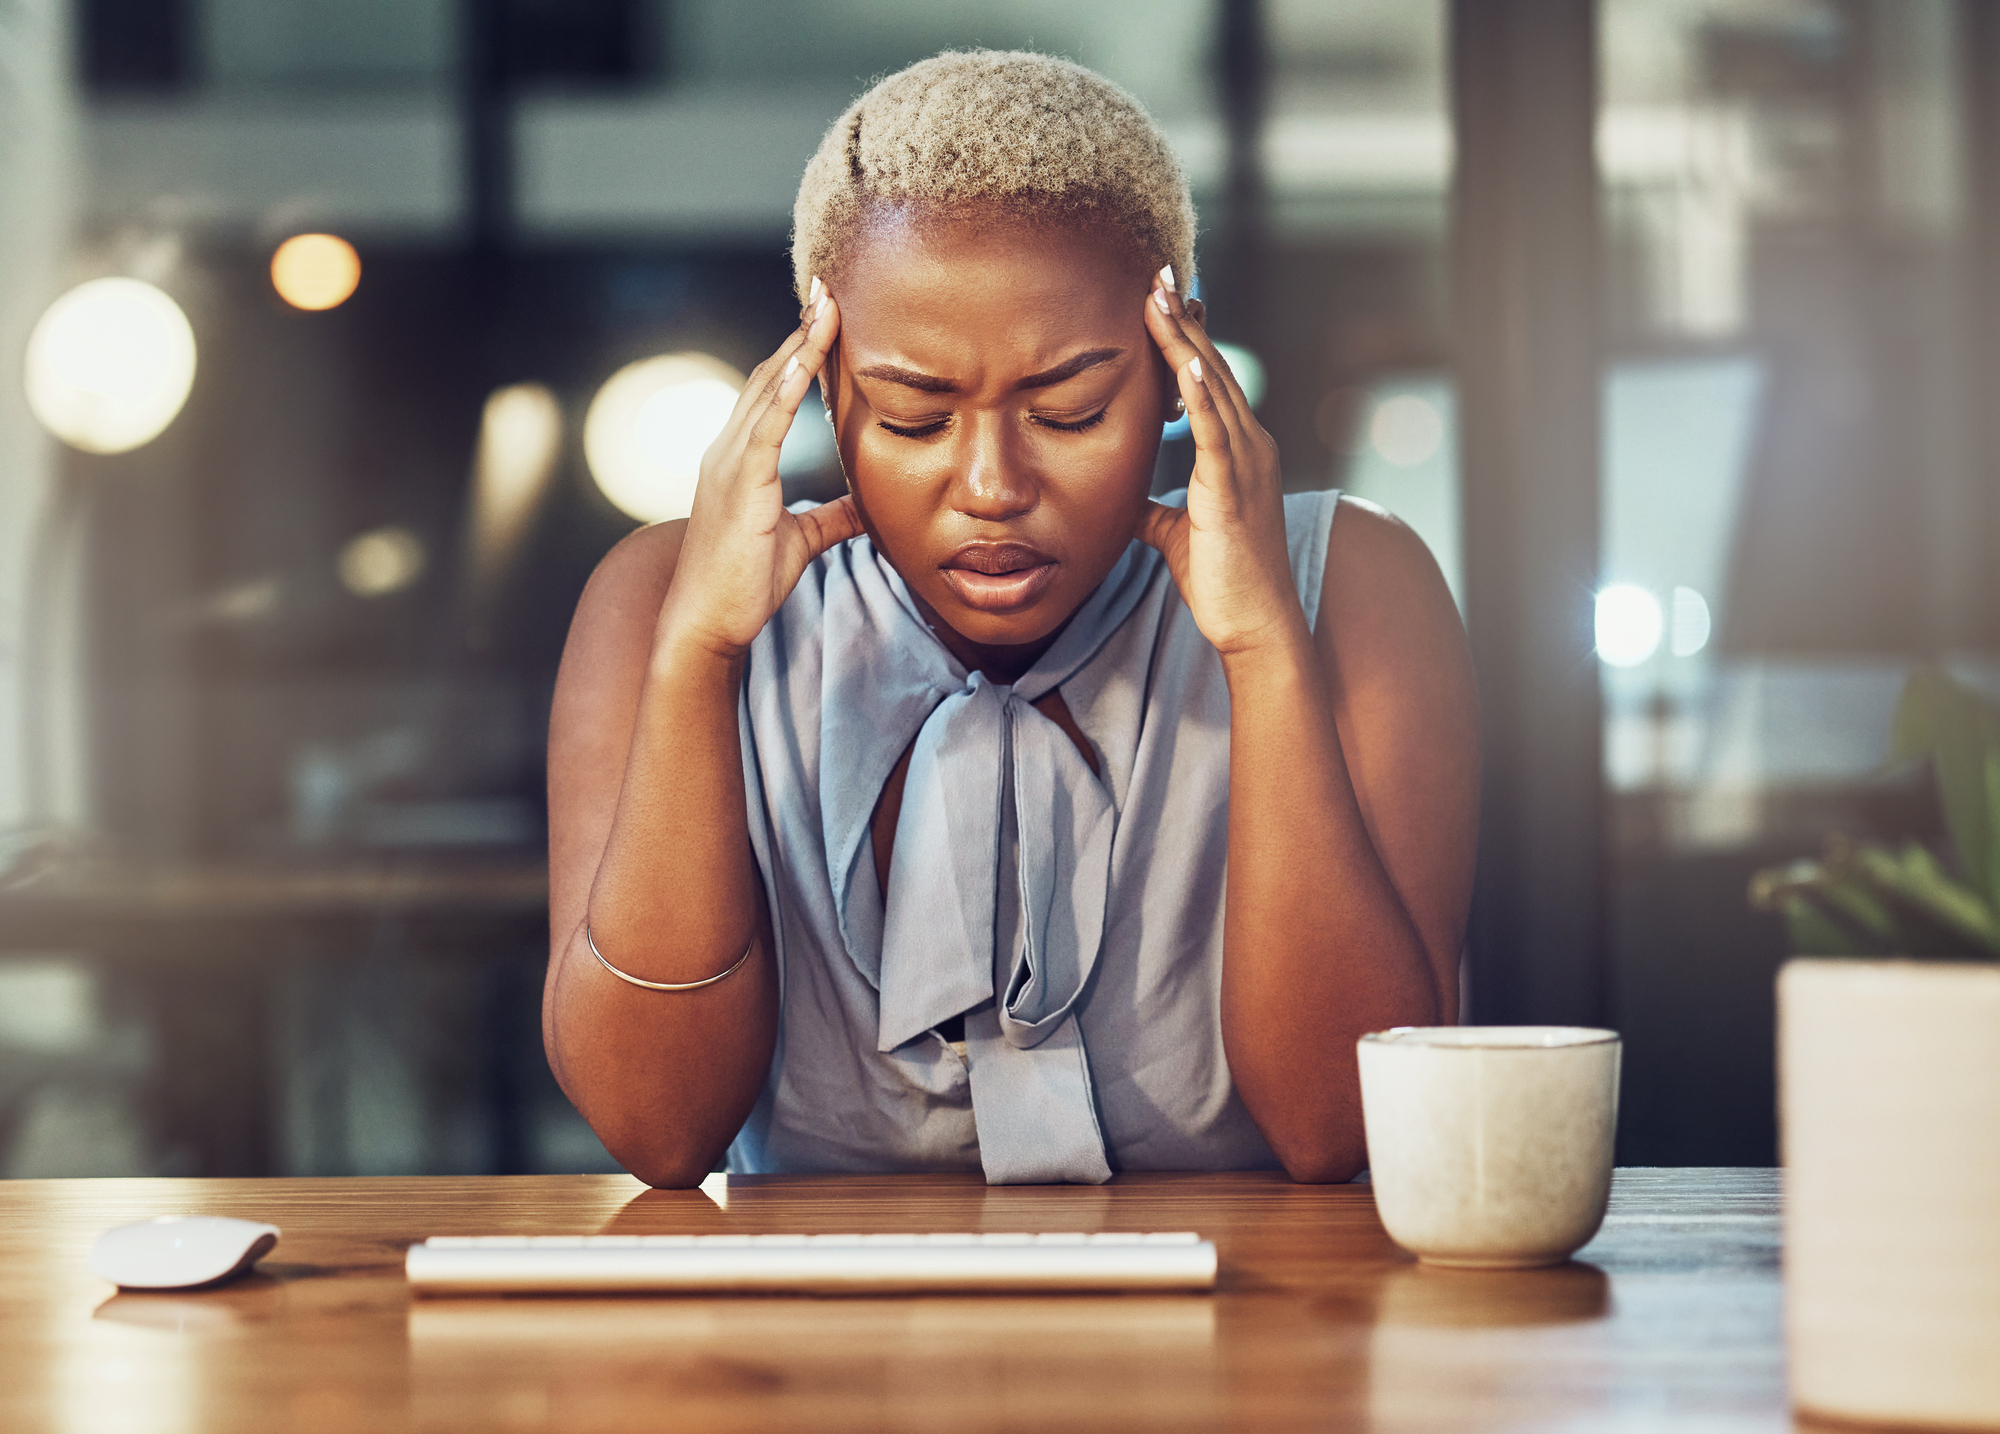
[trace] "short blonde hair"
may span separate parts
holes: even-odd
[[[976,50],[943,52],[878,81],[830,127],[804,172],[794,211],[793,263],[801,303],[815,274],[830,279],[872,210],[903,205],[951,207],[992,201],[1029,221],[1104,223],[1128,241],[1147,270],[1172,264],[1180,292],[1187,293],[1194,277],[1195,216],[1186,179],[1163,135],[1141,104],[1123,89],[1081,65],[1038,53]]]

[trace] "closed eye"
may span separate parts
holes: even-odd
[[[1039,426],[1067,433],[1080,433],[1096,427],[1105,419],[1109,405],[1096,413],[1078,421],[1064,421],[1032,414],[1030,420]],[[914,439],[930,437],[943,430],[949,422],[948,416],[924,424],[909,426],[895,424],[885,419],[878,419],[878,427],[897,436]]]
[[[878,420],[878,426],[888,432],[907,438],[922,438],[931,436],[941,431],[948,422],[948,418],[941,418],[926,424],[910,427],[902,426],[883,420]]]
[[[1031,416],[1032,421],[1042,426],[1063,432],[1074,433],[1086,431],[1098,425],[1105,419],[1108,410],[1108,406],[1089,417],[1073,422],[1067,422],[1036,415]]]

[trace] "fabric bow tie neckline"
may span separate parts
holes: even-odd
[[[991,1183],[1102,1182],[1109,1174],[1077,1012],[1099,958],[1117,816],[1110,794],[1064,730],[1032,705],[1084,666],[1143,596],[1152,551],[1134,544],[1031,671],[1009,687],[962,669],[928,627],[893,569],[860,537],[844,553],[855,581],[832,588],[826,611],[819,791],[831,881],[848,956],[879,993],[878,1051],[891,1052],[964,1012],[972,1099],[983,1166]],[[862,914],[875,893],[857,889],[868,871],[860,859],[881,789],[906,748],[911,752],[879,934]]]

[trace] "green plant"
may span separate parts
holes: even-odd
[[[1749,886],[1752,904],[1784,916],[1795,952],[1817,955],[1896,955],[2000,959],[2000,705],[1939,670],[1925,668],[1912,675],[1903,692],[1894,721],[1893,748],[1897,758],[1931,760],[1954,853],[1950,870],[1927,847],[1909,841],[1898,851],[1879,844],[1832,838],[1825,857],[1758,872]]]

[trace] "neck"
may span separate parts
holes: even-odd
[[[1067,618],[1047,635],[1030,643],[1015,645],[991,645],[974,642],[949,625],[922,597],[911,591],[911,596],[925,621],[951,654],[969,671],[976,671],[997,685],[1012,685],[1030,670],[1058,639],[1071,619]]]

